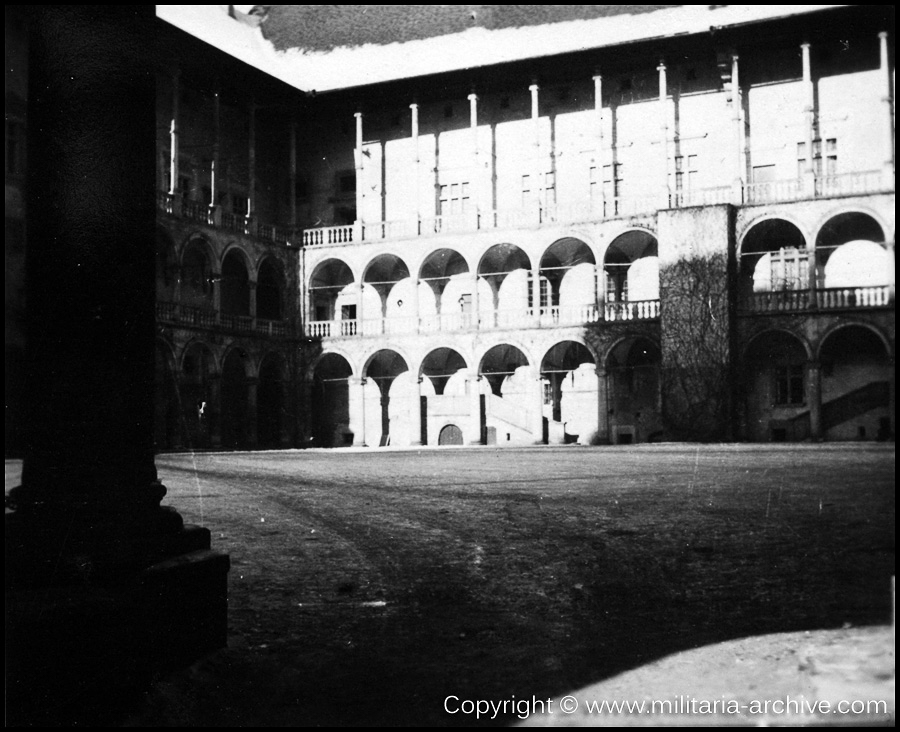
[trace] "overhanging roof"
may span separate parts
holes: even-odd
[[[432,6],[294,6],[305,10],[292,13],[274,10],[269,22],[281,25],[264,31],[240,13],[231,18],[228,5],[158,5],[156,14],[163,20],[301,91],[330,91],[461,70],[654,39],[707,32],[712,28],[724,28],[773,19],[807,14],[844,5],[735,5],[627,6],[566,6],[562,8],[617,8],[616,12],[554,22],[553,6],[517,6],[538,9],[512,24],[496,22],[477,25],[473,17],[473,27],[436,35],[435,16],[418,10]],[[347,26],[345,45],[333,45],[342,40],[341,34],[332,34],[326,42],[317,42],[308,30],[292,32],[290,25],[315,8],[331,8],[318,22],[328,22],[328,13],[342,7],[366,8],[372,20],[380,13],[396,12],[397,7],[406,9],[403,26],[398,28],[397,37],[405,40],[390,42],[381,28],[391,28],[383,16],[368,29],[359,24]],[[442,6],[452,8],[496,8],[502,6]],[[458,18],[447,26],[452,30],[459,25]],[[572,17],[573,11],[563,11],[563,17]]]

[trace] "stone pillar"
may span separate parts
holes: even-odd
[[[743,188],[745,177],[745,166],[743,150],[743,124],[741,98],[739,79],[739,56],[735,53],[731,55],[732,63],[731,73],[732,119],[734,140],[735,170],[732,195],[732,204],[741,205],[743,201]]]
[[[661,208],[670,208],[670,202],[669,161],[668,139],[669,135],[666,64],[662,58],[657,68],[659,75],[659,100],[661,120],[660,127],[660,133],[662,184],[662,193]]]
[[[179,127],[178,123],[179,111],[180,83],[180,72],[176,69],[172,76],[172,86],[173,90],[172,99],[172,116],[170,124],[170,158],[169,193],[175,196],[178,191],[179,177]]]
[[[257,316],[257,282],[254,280],[248,280],[249,300],[249,315],[255,320]]]
[[[290,125],[289,136],[289,185],[290,207],[290,223],[292,230],[297,228],[297,139],[296,121],[292,118]]]
[[[213,94],[213,132],[214,136],[210,176],[210,200],[209,204],[211,213],[217,205],[217,177],[219,173],[220,137],[220,96],[218,86],[218,81],[216,81],[216,88]]]
[[[258,378],[248,378],[246,382],[247,394],[247,412],[246,417],[248,425],[248,433],[249,447],[252,449],[257,447],[258,443],[258,404],[257,400],[258,386]]]
[[[473,327],[479,327],[480,319],[480,303],[478,290],[479,280],[477,272],[477,269],[472,271],[472,302],[471,325]]]
[[[806,156],[803,174],[803,189],[807,195],[813,195],[815,190],[815,168],[813,147],[815,128],[814,88],[811,74],[810,43],[802,43],[801,47],[802,59],[802,72],[804,95],[805,139]]]
[[[222,401],[222,379],[221,374],[214,374],[209,377],[210,399],[210,404],[207,411],[208,417],[209,441],[212,448],[219,448],[222,446],[222,439],[221,435],[223,406]]]
[[[536,216],[539,216],[543,197],[543,166],[541,158],[540,133],[539,110],[539,87],[536,82],[528,86],[531,93],[531,115],[533,127],[533,157],[532,173],[533,181],[531,187],[536,205]]]
[[[598,411],[597,434],[597,441],[601,444],[609,444],[611,441],[610,436],[609,413],[610,408],[609,385],[609,378],[608,373],[605,368],[599,367],[596,370],[598,381]]]
[[[807,363],[806,398],[809,407],[810,423],[810,438],[816,441],[823,440],[822,421],[821,373],[821,363],[817,361],[810,361]]]
[[[419,233],[419,222],[421,219],[421,205],[420,200],[421,196],[420,183],[420,160],[419,137],[419,111],[417,102],[410,104],[411,116],[411,136],[413,141],[414,155],[414,189],[416,221],[417,221],[416,233]]]
[[[256,147],[255,143],[256,131],[256,104],[252,100],[249,107],[248,159],[248,203],[247,218],[252,218],[256,211]]]
[[[365,400],[364,387],[366,382],[365,378],[358,378],[350,377],[348,381],[348,396],[349,428],[353,435],[353,447],[366,447],[365,422]]]
[[[355,224],[356,230],[354,234],[354,241],[361,241],[363,238],[363,224],[362,215],[365,197],[363,181],[363,116],[361,112],[356,112],[354,115],[356,123],[355,136],[355,148],[354,152],[356,181],[356,215],[357,219]]]
[[[893,79],[890,65],[887,32],[879,32],[880,68],[882,76],[883,95],[882,100],[884,108],[882,113],[883,127],[884,165],[884,186],[893,190],[894,178],[895,143],[894,138]]]
[[[541,314],[541,300],[540,295],[541,291],[540,276],[540,267],[539,263],[533,264],[531,272],[531,287],[533,310],[532,316],[535,322],[539,322]]]
[[[470,106],[470,126],[472,138],[473,172],[471,183],[472,187],[471,196],[475,206],[474,213],[476,224],[481,229],[480,217],[481,183],[481,176],[480,155],[478,135],[478,117],[477,108],[478,96],[473,92],[467,96]]]
[[[602,180],[603,176],[603,146],[604,142],[603,133],[603,109],[602,86],[602,77],[599,73],[593,76],[594,84],[594,104],[596,132],[596,153],[594,157],[597,178],[595,185],[596,198],[591,203],[593,211],[603,213],[605,210]]]
[[[420,446],[422,443],[421,436],[422,430],[421,407],[421,389],[422,377],[418,376],[413,379],[414,386],[412,393],[412,403],[409,410],[410,416],[410,446]]]
[[[479,445],[483,444],[482,434],[481,413],[481,378],[476,372],[469,372],[466,377],[466,382],[467,392],[469,399],[469,410],[468,433],[465,440],[469,445]]]
[[[146,42],[156,22],[151,6],[111,6],[99,14],[90,6],[40,6],[30,8],[28,171],[26,287],[31,294],[27,314],[25,401],[27,408],[22,484],[9,492],[5,519],[7,723],[11,726],[61,726],[96,724],[126,689],[134,689],[177,658],[188,662],[225,643],[228,556],[211,552],[208,530],[185,525],[176,510],[159,505],[167,491],[157,478],[153,445],[155,316],[155,94],[151,55]]]
[[[544,444],[543,437],[543,384],[540,373],[536,368],[531,383],[530,393],[528,397],[530,404],[531,430],[534,444]]]

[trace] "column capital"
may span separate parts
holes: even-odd
[[[660,58],[659,62],[656,68],[656,70],[661,72],[666,70],[666,64],[664,58]]]
[[[412,110],[417,111],[419,107],[418,102],[414,102],[409,104],[409,108]],[[358,113],[356,114],[360,114],[362,113]]]
[[[363,117],[363,113],[359,111],[354,113],[354,117],[357,119],[361,119]]]
[[[533,93],[537,92],[539,89],[539,85],[535,82],[531,84],[530,84],[528,88]]]
[[[603,75],[598,71],[592,75],[592,79],[596,82],[596,81],[600,81],[603,79]]]
[[[475,102],[479,100],[478,94],[473,91],[469,94],[467,95],[467,99],[471,102]]]

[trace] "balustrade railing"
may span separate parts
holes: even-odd
[[[763,313],[772,312],[794,312],[814,309],[825,310],[884,307],[890,305],[890,287],[886,286],[871,286],[836,288],[824,288],[816,290],[814,299],[809,290],[789,290],[752,293],[741,299],[741,309],[747,312]]]
[[[781,290],[766,292],[755,292],[749,295],[744,299],[743,308],[755,312],[782,312],[804,310],[809,308],[810,302],[809,290]]]
[[[633,301],[614,301],[605,303],[604,314],[606,321],[621,321],[644,320],[655,319],[659,317],[660,307],[660,301],[657,299],[653,300]]]
[[[291,330],[289,322],[255,318],[249,316],[225,314],[217,312],[212,309],[178,303],[166,302],[156,302],[156,314],[159,321],[209,328],[221,328],[250,333],[256,333],[282,337],[290,335]]]
[[[890,288],[886,286],[872,286],[868,287],[840,288],[829,288],[817,290],[817,304],[820,309],[864,308],[888,306],[890,302]]]

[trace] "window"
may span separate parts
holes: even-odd
[[[603,175],[602,186],[603,184],[604,197],[608,199],[617,197],[620,195],[623,178],[622,164],[617,163],[614,167],[614,175],[612,165],[604,165],[602,171]]]
[[[818,177],[824,175],[831,176],[837,174],[837,147],[836,138],[826,138],[824,142],[820,139],[814,140],[812,144],[813,156],[813,172]],[[797,144],[798,177],[802,177],[806,170],[808,160],[807,156],[806,143],[802,142]]]
[[[808,277],[808,253],[804,250],[793,248],[783,248],[770,254],[770,279],[772,291],[806,289],[806,284]]]
[[[467,182],[449,184],[440,186],[439,214],[443,215],[464,213],[469,210],[470,200],[470,184]]]
[[[249,200],[247,196],[232,195],[232,214],[239,216],[244,216],[248,215]]]
[[[552,384],[548,381],[542,381],[543,391],[543,405],[553,405],[553,391]]]
[[[781,406],[803,405],[804,401],[804,365],[783,365],[775,368],[775,404]]]
[[[697,166],[697,155],[675,156],[675,191],[678,193],[691,190],[696,187]]]
[[[523,208],[527,208],[541,201],[541,190],[535,188],[533,182],[535,177],[531,175],[522,175],[522,204]],[[543,185],[544,201],[545,205],[553,205],[555,202],[555,173],[550,172],[543,175]]]

